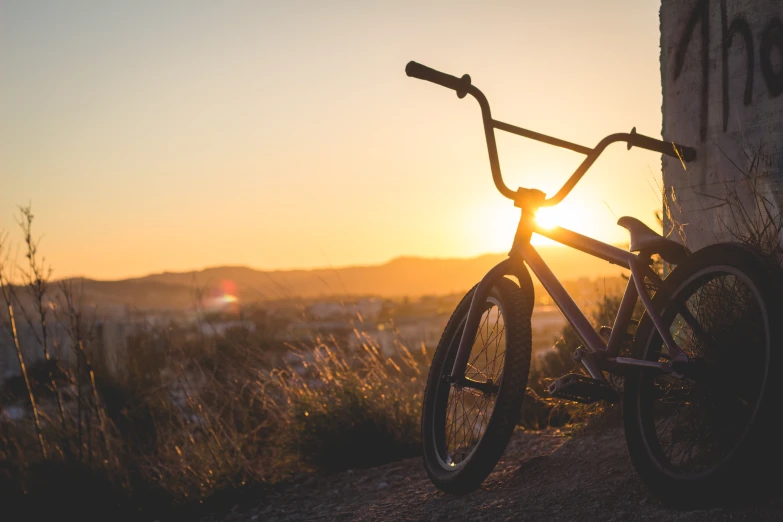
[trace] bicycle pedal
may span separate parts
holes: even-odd
[[[584,375],[576,373],[571,373],[559,378],[551,383],[548,390],[551,396],[576,402],[588,404],[601,400],[605,400],[609,402],[616,402],[619,398],[617,392],[608,385]]]

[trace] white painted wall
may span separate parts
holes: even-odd
[[[741,172],[755,172],[758,191],[779,209],[783,208],[783,24],[783,0],[662,0],[660,13],[661,31],[661,69],[663,100],[663,138],[698,148],[699,159],[684,170],[678,159],[663,158],[663,179],[667,197],[677,199],[673,209],[673,219],[684,224],[686,243],[693,249],[728,238],[725,223],[732,222],[728,206],[716,208],[717,199],[736,191],[745,208],[753,214],[756,204],[751,195],[750,185]],[[750,167],[755,156],[757,160],[755,171]]]

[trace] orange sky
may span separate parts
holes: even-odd
[[[469,74],[490,100],[495,118],[591,146],[604,135],[637,127],[640,132],[659,137],[661,124],[657,1],[477,2],[279,2],[45,2],[25,0],[0,3],[0,228],[16,233],[15,206],[32,202],[43,251],[58,277],[81,274],[102,279],[228,264],[266,269],[379,263],[400,255],[453,257],[508,250],[518,211],[496,192],[491,181],[478,105],[471,99],[458,100],[451,91],[405,77],[404,65],[412,59],[455,75]],[[609,242],[624,242],[627,234],[614,224],[618,216],[631,214],[654,226],[653,211],[659,207],[660,156],[614,145],[562,205],[564,225]],[[582,157],[499,133],[501,160],[509,186],[534,186],[553,193]]]

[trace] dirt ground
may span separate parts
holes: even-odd
[[[572,520],[620,521],[633,520],[697,521],[748,520],[783,520],[783,497],[769,499],[762,504],[697,511],[681,511],[669,509],[649,495],[644,485],[632,469],[622,431],[618,426],[601,430],[591,430],[568,438],[556,430],[515,433],[501,461],[479,491],[463,496],[452,496],[441,493],[429,481],[419,459],[410,459],[371,469],[352,470],[332,476],[312,477],[268,493],[255,507],[209,516],[202,522],[242,522],[312,520],[455,521],[488,521],[517,520],[521,521]]]

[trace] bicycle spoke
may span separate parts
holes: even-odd
[[[465,461],[480,441],[485,431],[494,408],[495,396],[469,387],[450,386],[448,404],[446,411],[445,448],[446,453],[445,457],[451,466],[456,466]],[[483,313],[466,367],[465,377],[482,382],[498,382],[503,370],[503,365],[505,358],[505,326],[502,312],[497,305],[488,303],[489,307]]]
[[[475,355],[471,354],[471,358],[467,368],[473,373],[468,377],[486,382],[490,379],[497,380],[497,376],[495,372],[495,366],[498,358],[503,352],[500,351],[500,342],[503,338],[505,327],[501,324],[502,316],[500,312],[497,308],[492,308],[486,312],[482,322],[482,329],[479,338],[474,346]],[[489,317],[495,309],[495,318],[490,329],[489,325],[491,321]],[[478,365],[483,354],[483,366]],[[490,347],[495,351],[490,356]],[[478,345],[478,351],[475,350]]]
[[[482,347],[476,355],[471,359],[469,364],[474,367],[483,353],[485,352],[487,345],[484,335],[483,329],[483,325],[488,321],[489,313],[487,312],[482,320],[482,326],[479,327],[477,334],[477,338],[474,342],[474,350],[476,345],[478,345]]]

